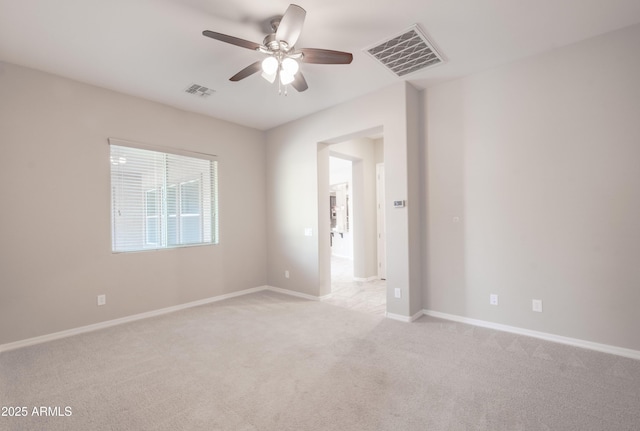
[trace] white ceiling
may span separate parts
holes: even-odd
[[[556,48],[640,22],[640,0],[396,0],[384,2],[365,0],[296,0],[307,12],[305,26],[296,46],[351,51],[355,57],[351,65],[302,65],[310,89],[300,94],[291,89],[287,97],[278,96],[277,85],[270,85],[257,74],[237,83],[227,80],[236,72],[260,58],[261,54],[204,37],[201,31],[208,29],[261,43],[266,33],[262,28],[269,18],[283,14],[289,4],[287,0],[46,0],[0,0],[0,60],[30,67],[195,112],[264,130],[401,81],[364,53],[363,49],[396,35],[415,23],[419,24],[445,57],[448,63],[403,78],[419,88],[423,88]],[[217,93],[207,98],[200,98],[183,92],[193,82],[214,89]]]

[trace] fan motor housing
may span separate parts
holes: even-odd
[[[276,52],[280,51],[283,52],[287,52],[291,49],[286,42],[282,41],[277,41],[275,33],[271,33],[265,37],[263,41],[263,45],[272,51]]]

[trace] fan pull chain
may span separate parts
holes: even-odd
[[[278,95],[281,96],[288,96],[288,85],[284,85],[284,87],[278,78],[278,88],[279,86]]]

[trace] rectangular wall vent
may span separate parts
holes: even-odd
[[[186,93],[192,94],[201,97],[205,98],[213,94],[214,90],[208,88],[197,84],[190,84],[185,90]]]
[[[432,44],[416,24],[401,34],[367,49],[366,52],[381,63],[396,75],[400,77],[443,63],[444,59],[436,50]]]

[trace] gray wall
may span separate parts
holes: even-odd
[[[634,349],[640,349],[638,308],[640,301],[640,207],[640,26],[635,26],[542,55],[432,88],[423,95],[427,112],[423,113],[428,144],[423,160],[427,172],[423,179],[425,210],[424,308],[436,311]],[[543,299],[543,313],[531,312],[531,300]],[[499,306],[489,306],[489,293],[499,294]]]
[[[0,344],[78,327],[266,284],[265,159],[264,136],[262,132],[109,91],[22,67],[3,63],[0,75],[0,183],[0,239]],[[219,158],[220,245],[125,254],[112,254],[110,232],[110,171],[108,137],[116,137],[138,142],[217,154]],[[107,294],[107,306],[96,307],[97,294]]]

